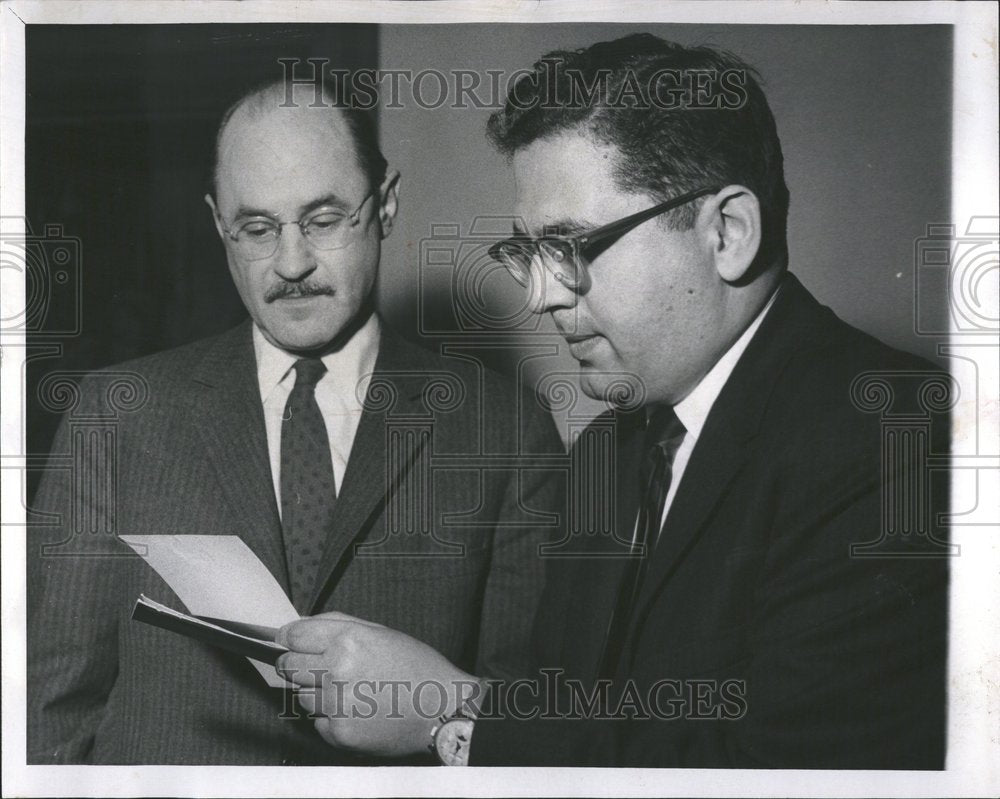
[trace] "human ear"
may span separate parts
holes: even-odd
[[[759,201],[751,190],[742,185],[729,185],[707,199],[699,210],[698,223],[704,227],[708,236],[716,269],[720,277],[727,283],[736,283],[746,275],[758,252],[761,241],[761,222]]]
[[[380,206],[379,211],[379,217],[382,233],[382,238],[386,238],[392,230],[393,221],[398,209],[398,199],[401,177],[398,171],[393,170],[388,172],[379,189],[378,194]]]
[[[213,197],[207,193],[204,197],[205,202],[211,209],[215,226],[220,239],[224,239],[225,234],[223,229],[220,212],[218,210]]]

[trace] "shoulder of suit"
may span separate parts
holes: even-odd
[[[793,443],[799,434],[818,442],[848,430],[848,438],[871,437],[871,428],[878,429],[879,415],[869,413],[857,399],[862,382],[886,376],[891,380],[906,380],[921,376],[946,375],[944,369],[916,355],[894,348],[839,319],[834,312],[809,297],[798,303],[795,313],[786,313],[781,326],[761,330],[736,367],[712,411],[713,416],[744,405],[746,400],[762,402],[762,430],[772,440]],[[593,427],[607,426],[615,414],[606,410],[590,422]],[[757,369],[759,364],[767,364],[771,371]]]
[[[518,384],[517,380],[492,369],[470,349],[446,353],[436,352],[405,339],[399,334],[383,326],[383,344],[393,348],[391,362],[395,364],[405,363],[407,372],[416,371],[426,375],[431,380],[434,375],[447,376],[441,388],[443,392],[439,397],[450,410],[443,414],[441,420],[449,419],[460,426],[473,424],[480,429],[473,437],[483,436],[489,450],[504,451],[525,447],[532,451],[563,451],[563,446],[551,414],[532,386]]]
[[[94,373],[134,371],[143,374],[189,368],[200,361],[208,352],[220,345],[236,347],[243,346],[252,347],[249,324],[243,323],[224,332],[181,345],[98,369]]]
[[[456,376],[468,393],[477,393],[481,390],[486,398],[499,401],[514,400],[519,392],[523,395],[534,397],[536,393],[529,387],[519,386],[514,378],[501,373],[489,366],[471,350],[457,351],[447,354],[435,351],[425,344],[419,344],[390,329],[383,323],[383,342],[396,350],[394,361],[405,362],[409,370],[429,373],[446,373]]]
[[[79,383],[81,394],[86,397],[92,394],[104,395],[117,386],[124,396],[134,393],[158,401],[174,396],[186,385],[198,366],[208,354],[222,347],[230,351],[237,351],[244,346],[252,350],[249,323],[244,323],[227,331],[166,350],[75,375],[72,380]]]
[[[892,347],[871,335],[844,322],[831,313],[816,329],[810,340],[794,351],[779,375],[774,376],[777,382],[798,397],[813,396],[817,398],[832,394],[831,399],[838,399],[850,405],[851,399],[850,388],[854,381],[879,374],[896,375],[945,373],[944,369],[917,355]]]
[[[828,461],[876,463],[881,455],[884,420],[876,397],[884,390],[909,407],[917,407],[920,383],[929,379],[935,382],[948,379],[944,369],[920,357],[893,347],[842,321],[826,309],[828,314],[817,323],[807,340],[794,349],[778,374],[768,376],[760,388],[770,393],[761,422],[761,441],[767,441],[776,454],[781,453],[793,463],[812,463],[815,468]],[[943,433],[943,429],[933,431],[936,438]]]

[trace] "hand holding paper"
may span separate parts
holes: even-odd
[[[301,687],[297,697],[305,710],[316,717],[316,730],[330,745],[380,756],[402,756],[427,751],[431,730],[439,716],[452,714],[464,701],[479,694],[480,686],[478,679],[457,668],[433,648],[399,631],[334,611],[294,622],[278,631],[277,643],[291,650],[279,658],[275,668],[287,679]]]

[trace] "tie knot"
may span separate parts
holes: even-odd
[[[671,406],[656,406],[649,415],[644,440],[646,450],[657,447],[665,451],[675,448],[686,433],[686,429]]]
[[[686,430],[671,406],[655,406],[650,408],[643,442],[644,452],[640,467],[640,479],[647,489],[655,482],[663,479],[664,473],[668,474],[666,485],[669,486],[669,471],[674,457],[684,437]]]
[[[303,358],[296,361],[293,367],[297,374],[296,385],[303,385],[311,387],[315,386],[327,369],[324,363],[318,358]]]

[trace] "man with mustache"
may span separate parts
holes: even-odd
[[[46,472],[33,508],[55,514],[29,537],[28,762],[126,764],[359,764],[367,761],[326,745],[286,690],[268,687],[246,659],[128,618],[140,592],[184,610],[167,585],[123,544],[98,556],[72,556],[75,507],[113,534],[239,535],[269,570],[303,616],[342,610],[398,629],[431,645],[470,672],[501,675],[523,671],[528,634],[543,582],[536,547],[550,535],[552,514],[561,510],[557,485],[543,469],[519,469],[519,458],[563,452],[552,421],[531,396],[474,362],[431,354],[404,341],[379,319],[372,301],[383,239],[390,234],[398,205],[400,173],[388,169],[369,120],[355,109],[315,104],[313,89],[277,83],[251,92],[229,108],[218,131],[213,193],[206,196],[234,281],[251,319],[226,334],[113,368],[144,387],[146,403],[122,416],[115,431],[118,459],[116,476],[87,461],[72,475],[53,469]],[[107,419],[108,386],[100,372],[85,380],[73,415]],[[70,427],[64,423],[53,450],[70,451]],[[434,457],[448,458],[450,469],[431,469]],[[492,457],[504,461],[499,469],[481,465]]]
[[[491,250],[566,336],[586,394],[604,398],[625,373],[633,377],[638,405],[603,414],[580,438],[573,456],[591,478],[583,507],[615,508],[614,529],[606,536],[580,536],[577,556],[552,557],[536,630],[535,668],[523,681],[455,692],[441,720],[382,715],[361,723],[330,712],[329,686],[365,678],[471,681],[473,677],[417,641],[356,618],[323,618],[293,622],[278,635],[291,649],[278,666],[303,688],[325,739],[363,751],[409,752],[430,744],[444,764],[939,769],[944,765],[948,549],[932,519],[945,510],[946,481],[929,482],[918,452],[897,449],[904,433],[884,426],[875,410],[881,403],[896,420],[929,417],[942,406],[926,392],[948,393],[947,375],[844,324],[790,273],[785,229],[789,200],[776,124],[751,68],[733,55],[637,35],[571,52],[551,52],[517,83],[488,126],[491,139],[513,162],[517,227]],[[943,451],[948,420],[938,419],[921,446]],[[610,427],[615,448],[596,446]]]

